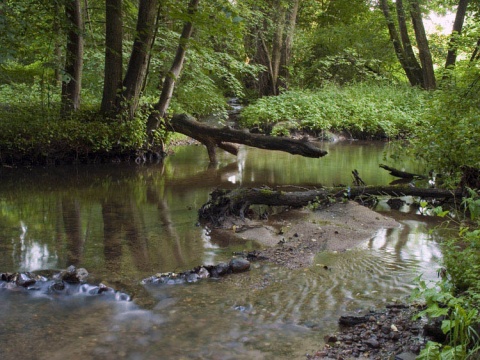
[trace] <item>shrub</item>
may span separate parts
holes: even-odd
[[[328,130],[349,132],[353,137],[376,138],[385,137],[389,138],[404,137],[411,133],[415,127],[422,123],[421,111],[426,96],[424,92],[407,86],[376,84],[354,84],[343,87],[330,84],[317,91],[301,90],[295,90],[287,91],[276,97],[263,97],[243,110],[241,117],[241,125],[251,128],[257,127],[269,133],[279,123],[288,123],[288,129],[306,130],[317,132]]]

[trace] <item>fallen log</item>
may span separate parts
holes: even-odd
[[[333,198],[338,199],[348,198],[353,199],[362,196],[413,196],[425,198],[437,198],[441,199],[462,198],[462,190],[458,189],[453,191],[440,189],[391,186],[368,186],[366,187],[355,187],[347,189],[343,188],[320,189],[304,191],[285,192],[272,189],[267,187],[259,188],[242,188],[231,190],[226,190],[218,189],[210,194],[210,199],[207,203],[203,205],[199,211],[199,218],[218,226],[229,216],[245,217],[251,205],[286,206],[296,208],[302,207],[314,203],[321,206],[329,204]]]
[[[216,147],[220,148],[236,156],[239,148],[236,144],[241,144],[263,149],[283,151],[291,154],[314,158],[319,158],[327,155],[327,152],[307,141],[281,137],[266,136],[259,134],[252,134],[247,131],[236,130],[229,127],[217,128],[198,122],[194,118],[184,114],[174,115],[169,124],[169,129],[173,131],[178,132],[193,138],[205,145],[207,149],[211,163],[216,163]]]
[[[380,164],[379,167],[384,169],[390,172],[390,175],[404,179],[415,179],[413,178],[420,179],[426,179],[427,177],[423,175],[406,172],[393,168],[383,164]]]

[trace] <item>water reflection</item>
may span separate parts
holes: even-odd
[[[394,179],[377,167],[383,161],[383,144],[325,145],[330,155],[321,159],[307,159],[282,153],[242,148],[237,159],[227,154],[220,156],[220,164],[214,169],[209,168],[206,152],[195,147],[180,149],[163,164],[149,166],[113,165],[32,169],[14,169],[0,173],[0,271],[8,272],[66,268],[70,264],[87,268],[95,280],[133,295],[134,302],[119,304],[99,298],[33,298],[26,292],[10,292],[0,289],[0,343],[0,356],[5,359],[27,358],[52,359],[70,357],[76,358],[129,359],[286,359],[303,358],[303,353],[318,349],[323,335],[335,329],[338,317],[345,312],[358,312],[408,295],[412,287],[412,279],[421,271],[433,279],[441,254],[433,237],[428,234],[429,225],[426,218],[404,218],[401,228],[381,231],[363,247],[343,253],[321,253],[311,268],[292,271],[267,264],[257,264],[252,271],[219,280],[174,287],[144,287],[138,284],[140,280],[155,273],[186,270],[201,264],[213,264],[230,258],[233,251],[251,250],[259,246],[250,241],[236,242],[225,233],[220,236],[196,225],[198,208],[207,201],[209,192],[218,187],[294,185],[304,187],[337,184],[351,184],[351,172],[355,167],[368,184],[386,184]]]

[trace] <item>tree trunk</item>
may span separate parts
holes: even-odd
[[[294,0],[292,7],[289,14],[287,26],[287,30],[283,49],[282,50],[282,60],[280,72],[281,81],[280,85],[286,89],[288,88],[290,75],[289,67],[291,62],[291,57],[294,39],[297,18],[299,5],[300,0]]]
[[[275,11],[275,27],[272,48],[271,60],[272,62],[272,70],[270,75],[271,79],[271,91],[273,95],[279,95],[279,82],[280,68],[282,57],[282,50],[284,47],[283,38],[284,40],[284,31],[286,19],[286,10],[279,0],[276,4],[277,11]]]
[[[216,149],[217,147],[236,155],[236,149],[231,143],[241,144],[264,149],[284,151],[292,154],[296,154],[308,157],[318,158],[326,155],[327,152],[306,141],[296,140],[290,138],[274,137],[257,134],[253,134],[239,130],[235,130],[228,127],[220,128],[215,128],[201,123],[186,115],[182,114],[173,117],[170,124],[172,130],[194,138],[204,144],[207,148],[211,164],[216,162]]]
[[[397,15],[401,39],[402,41],[405,57],[405,72],[409,71],[411,75],[413,81],[412,86],[424,86],[424,80],[423,75],[422,68],[416,58],[411,42],[406,21],[406,17],[404,8],[402,0],[398,0],[396,3]]]
[[[472,62],[478,59],[479,59],[479,57],[480,39],[478,39],[475,47],[470,58],[470,62]]]
[[[63,117],[68,116],[71,112],[79,109],[80,105],[80,100],[81,82],[83,62],[83,24],[81,10],[80,0],[69,0],[65,6],[65,11],[69,28],[67,38],[66,56],[64,74],[62,82],[61,109],[61,114]]]
[[[449,68],[455,66],[457,51],[455,37],[461,34],[468,4],[469,0],[459,0],[459,2],[454,23],[448,51],[446,59],[445,68]]]
[[[418,70],[414,71],[415,67],[410,64],[408,60],[408,57],[403,47],[402,42],[396,28],[395,23],[391,15],[389,7],[387,0],[381,0],[380,3],[382,11],[386,20],[390,36],[390,39],[393,45],[395,53],[409,81],[412,86],[422,86],[422,78],[418,76]],[[401,20],[399,17],[399,23]]]
[[[154,105],[154,110],[150,115],[147,122],[147,133],[150,141],[153,141],[153,132],[159,127],[161,119],[165,118],[167,112],[177,79],[178,79],[182,70],[186,54],[186,52],[189,40],[193,32],[193,19],[191,19],[185,23],[180,38],[176,54],[171,67],[164,81],[159,101]],[[188,7],[188,12],[191,17],[198,9],[199,0],[191,0]]]
[[[410,0],[411,9],[410,11],[415,34],[418,48],[419,52],[420,61],[422,65],[424,85],[424,89],[429,90],[434,90],[436,87],[436,82],[433,65],[433,62],[423,22],[422,17],[421,11],[418,0]]]
[[[136,35],[134,41],[131,55],[123,83],[124,90],[123,93],[123,100],[128,110],[129,117],[133,118],[137,109],[142,87],[145,79],[151,50],[153,43],[155,28],[155,22],[157,15],[157,10],[159,5],[157,0],[140,0],[139,5],[136,29]]]
[[[61,87],[62,81],[62,50],[62,44],[60,40],[62,36],[62,30],[60,24],[62,20],[60,18],[61,11],[61,7],[59,3],[55,1],[54,6],[54,11],[55,15],[53,21],[53,26],[52,30],[55,35],[54,52],[55,65],[54,74],[55,80],[57,86]]]
[[[122,88],[122,45],[123,35],[122,12],[122,0],[106,0],[106,31],[104,81],[103,94],[101,106],[101,111],[105,113],[110,113],[117,109],[120,104],[120,95]]]

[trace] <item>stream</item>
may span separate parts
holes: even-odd
[[[289,270],[266,262],[254,262],[250,271],[215,280],[211,279],[183,285],[141,285],[140,280],[157,273],[186,270],[202,264],[214,264],[231,259],[233,252],[258,250],[260,245],[248,239],[241,241],[226,237],[216,238],[197,224],[197,210],[207,201],[209,193],[217,187],[263,186],[310,188],[352,183],[351,170],[356,169],[368,185],[385,185],[396,179],[378,167],[390,145],[383,143],[342,142],[321,144],[330,154],[322,159],[309,159],[282,153],[242,147],[237,158],[227,154],[219,154],[220,164],[215,168],[209,168],[207,151],[201,146],[181,146],[161,164],[119,164],[71,166],[22,169],[0,168],[0,273],[64,269],[71,265],[86,268],[90,275],[87,282],[94,284],[102,283],[131,296],[132,302],[101,295],[93,296],[83,292],[60,294],[0,287],[0,359],[303,359],[323,346],[324,336],[336,330],[339,315],[359,314],[397,299],[405,299],[415,286],[413,279],[422,273],[426,280],[435,280],[441,253],[438,243],[440,234],[431,231],[437,223],[431,218],[413,213],[390,211],[386,205],[381,206],[382,213],[395,217],[401,224],[400,228],[379,231],[370,240],[350,251],[319,253],[310,269]],[[417,173],[423,170],[414,161],[403,165],[407,171]],[[334,270],[325,272],[323,264]]]

